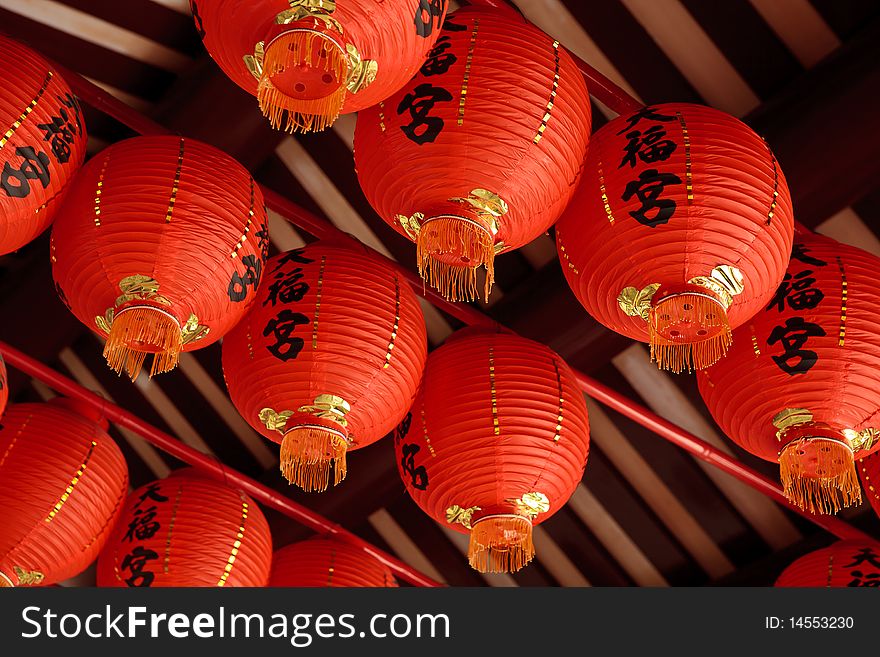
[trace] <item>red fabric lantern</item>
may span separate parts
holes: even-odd
[[[111,368],[136,378],[148,353],[154,354],[151,375],[175,368],[180,352],[202,348],[220,339],[243,315],[254,298],[268,251],[268,227],[262,194],[247,171],[227,154],[200,142],[176,137],[138,137],[114,144],[90,160],[75,181],[53,228],[51,256],[56,287],[64,302],[84,324],[107,338],[104,354]]]
[[[363,550],[338,540],[322,538],[316,538],[289,545],[275,552],[269,586],[278,587],[397,587],[398,585],[391,571],[383,564]]]
[[[880,517],[880,452],[875,452],[874,454],[862,459],[858,462],[857,467],[864,492],[875,513]]]
[[[192,13],[206,49],[229,77],[246,91],[257,96],[261,110],[275,128],[285,128],[288,132],[322,130],[333,123],[341,112],[356,112],[383,100],[402,87],[416,72],[436,40],[446,12],[447,0],[347,0],[340,2],[329,0],[191,0]]]
[[[272,544],[268,523],[258,506],[244,493],[187,468],[135,490],[127,499],[121,517],[98,560],[97,583],[103,587],[260,587],[267,585],[271,564]]]
[[[427,354],[426,333],[421,310],[408,283],[362,248],[318,243],[271,258],[267,265],[267,279],[252,310],[223,342],[223,371],[231,399],[244,418],[265,437],[281,444],[281,471],[287,479],[308,491],[327,489],[332,465],[336,485],[346,476],[346,451],[369,445],[389,433],[407,412],[417,391]]]
[[[0,68],[4,73],[4,83],[0,92],[0,255],[14,251],[34,239],[49,226],[68,182],[84,162],[87,137],[80,106],[62,77],[37,53],[21,44],[0,34]]]
[[[852,541],[838,541],[826,548],[815,551],[800,558],[783,571],[775,583],[775,587],[823,587],[827,588],[844,587],[876,586],[880,578],[880,543],[872,541]]]
[[[0,502],[5,517],[0,525],[0,587],[50,585],[80,574],[96,558],[118,516],[128,488],[128,471],[123,455],[107,433],[107,422],[91,408],[63,398],[56,398],[47,403],[26,403],[9,406],[0,428]]]
[[[9,392],[8,387],[8,381],[7,372],[4,359],[0,354],[0,416],[2,416],[7,404]]]
[[[585,401],[571,370],[559,356],[545,346],[511,334],[464,329],[429,356],[422,387],[411,411],[394,435],[399,472],[411,497],[430,517],[458,531],[470,533],[469,561],[480,572],[505,572],[518,570],[533,558],[532,527],[551,516],[566,503],[583,476],[589,449],[589,428]]]
[[[700,393],[717,423],[732,440],[750,452],[766,460],[780,463],[781,480],[788,500],[815,513],[827,513],[859,501],[860,492],[853,460],[880,449],[880,320],[877,316],[880,299],[875,280],[880,260],[867,252],[819,236],[798,234],[785,280],[768,304],[734,334],[734,344],[728,356],[698,375]]]
[[[644,108],[609,122],[592,136],[583,179],[575,197],[556,227],[557,246],[568,283],[588,312],[611,330],[651,344],[651,356],[661,368],[679,371],[706,368],[727,352],[732,331],[768,303],[784,274],[792,244],[793,216],[787,184],[778,163],[766,143],[748,127],[731,116],[711,108],[687,104],[666,104]]]
[[[471,300],[477,296],[477,268],[486,266],[485,298],[491,289],[495,254],[524,246],[554,224],[571,197],[579,177],[590,133],[591,113],[587,87],[574,61],[560,44],[512,12],[470,6],[449,16],[440,39],[417,76],[392,98],[359,114],[355,136],[355,160],[361,186],[376,212],[396,230],[417,243],[419,271],[424,279],[451,300]]]

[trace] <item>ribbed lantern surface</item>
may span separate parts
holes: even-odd
[[[0,65],[4,78],[0,91],[0,255],[14,251],[33,240],[49,226],[70,180],[84,161],[87,138],[81,109],[69,86],[52,66],[34,51],[20,43],[0,34]]]
[[[880,587],[880,543],[872,541],[852,541],[840,541],[826,548],[818,550],[800,558],[783,571],[775,583],[775,587]]]
[[[67,399],[56,398],[48,403],[25,403],[11,405],[3,416],[0,437],[0,503],[4,516],[0,528],[0,586],[48,586],[75,576],[87,568],[99,553],[119,515],[128,487],[128,469],[122,453],[107,433],[107,423],[90,408]]]
[[[651,344],[651,355],[660,367],[677,372],[705,368],[725,354],[731,342],[731,333],[770,301],[784,274],[792,244],[793,220],[791,201],[785,178],[768,145],[751,129],[733,117],[712,108],[678,103],[649,106],[611,121],[593,134],[581,184],[556,229],[557,248],[567,281],[587,312],[613,331]]]
[[[545,232],[557,219],[573,194],[582,166],[591,127],[590,99],[582,76],[572,58],[560,44],[512,12],[469,6],[450,15],[438,40],[418,74],[394,96],[359,114],[355,135],[355,160],[360,183],[367,198],[385,222],[416,243],[421,277],[451,300],[471,300],[478,296],[477,269],[482,266],[488,269],[482,296],[487,297],[492,286],[495,254],[523,246]]]
[[[288,480],[307,490],[325,490],[331,480],[337,485],[346,475],[346,452],[371,444],[389,433],[408,411],[417,390],[427,356],[426,330],[420,307],[409,284],[364,248],[320,242],[275,256],[268,261],[265,280],[252,311],[229,334],[223,344],[223,371],[232,402],[250,425],[267,438],[281,444],[281,471]]]
[[[875,453],[856,462],[856,466],[858,471],[864,494],[875,513],[880,517],[880,453]]]
[[[108,339],[104,351],[109,365],[118,372],[126,371],[134,380],[148,354],[153,354],[151,375],[175,368],[180,352],[201,348],[218,340],[242,317],[256,295],[269,245],[267,221],[262,195],[249,173],[235,160],[219,150],[198,141],[171,136],[133,138],[111,145],[92,158],[77,177],[53,228],[51,252],[56,289],[67,306],[87,326]]]
[[[589,450],[587,407],[571,370],[559,356],[545,346],[511,334],[464,329],[429,356],[422,387],[410,413],[394,433],[398,469],[409,495],[433,519],[470,536],[469,560],[473,567],[482,572],[506,572],[519,570],[533,558],[532,527],[558,511],[565,504],[582,477]]]
[[[383,564],[363,550],[338,540],[322,538],[316,538],[286,546],[276,551],[274,555],[269,586],[278,587],[397,587],[397,583],[391,571]]]

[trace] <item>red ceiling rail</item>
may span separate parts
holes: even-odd
[[[366,551],[391,569],[397,577],[415,585],[425,587],[436,587],[440,584],[317,513],[295,502],[264,485],[242,474],[147,423],[128,411],[108,401],[42,363],[0,340],[0,351],[8,363],[23,372],[41,381],[63,395],[83,402],[100,410],[107,419],[138,434],[154,445],[175,457],[200,469],[220,480],[247,493],[262,504],[278,511],[317,532],[345,541]]]
[[[738,460],[722,452],[707,442],[671,423],[644,407],[580,372],[575,372],[583,392],[633,420],[700,459],[722,470],[842,539],[869,538],[863,532],[834,517],[813,515],[788,503],[780,486]],[[59,67],[64,78],[82,100],[105,112],[134,130],[146,134],[172,134],[169,130],[146,117],[76,73]],[[360,244],[357,240],[269,189],[261,186],[268,206],[301,228],[320,238],[347,239]],[[385,261],[406,277],[416,291],[440,309],[470,325],[501,326],[467,304],[453,304],[432,290],[426,290],[423,283],[416,274],[375,251],[375,256]],[[149,440],[149,434],[158,430],[132,416],[130,417],[149,433],[141,434]]]

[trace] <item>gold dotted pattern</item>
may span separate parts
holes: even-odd
[[[880,499],[880,495],[878,495],[876,488],[872,482],[867,470],[863,463],[861,463],[861,469],[862,479],[863,483],[867,489],[875,499]]]
[[[767,215],[766,225],[770,225],[777,206],[779,194],[778,188],[779,186],[779,171],[776,158],[765,139],[764,143],[770,157],[773,170],[774,181],[773,186],[772,198]]]
[[[693,201],[693,190],[692,173],[691,152],[689,135],[686,123],[681,112],[675,112],[681,126],[685,150],[686,180],[686,188],[688,205],[691,205]]]
[[[490,386],[490,392],[493,421],[493,431],[496,436],[501,434],[500,424],[498,414],[496,388],[494,354],[494,348],[490,346],[489,349],[489,364]]]
[[[757,337],[753,330],[751,337],[754,352],[756,356],[760,356],[761,354]]]
[[[847,301],[848,291],[846,274],[842,260],[839,256],[836,256],[836,260],[838,265],[841,277],[841,285],[842,289],[841,294],[841,317],[839,329],[838,346],[844,347],[846,326],[847,308]]]
[[[185,148],[185,141],[182,137],[179,142],[179,148],[178,161],[168,207],[166,214],[166,223],[170,223],[172,219],[175,204],[180,182]]]
[[[223,573],[218,582],[217,586],[221,587],[225,585],[229,577],[232,570],[244,537],[246,523],[248,516],[249,506],[247,502],[242,499],[242,514],[239,529],[234,542]]]
[[[247,237],[252,225],[255,214],[255,183],[252,177],[250,179],[250,200],[248,216],[241,237],[234,247],[231,253],[231,258],[236,258],[239,251],[247,240]]]
[[[541,124],[533,141],[536,145],[540,140],[547,127],[557,95],[560,77],[560,64],[559,41],[554,41],[553,45],[555,61],[555,72],[549,100],[547,104],[545,113],[542,119]]]
[[[833,553],[829,555],[828,571],[828,575],[827,588],[832,588],[833,567],[833,563],[834,557]]]
[[[475,19],[471,37],[461,90],[457,126],[463,125],[464,114],[466,101],[467,90],[474,51],[480,22],[479,19]]]
[[[95,217],[94,219],[96,227],[101,227],[101,200],[102,202],[104,180],[106,173],[106,169],[108,165],[110,157],[109,154],[104,157],[98,179],[94,202],[95,204],[94,209]]]
[[[317,349],[318,335],[318,326],[323,284],[326,261],[326,256],[322,256],[317,289],[317,294],[314,318],[313,323],[313,333],[312,340],[313,350]]]
[[[427,430],[424,408],[422,408],[420,413],[421,417],[421,422],[423,430],[423,435],[424,439],[432,458],[436,456],[435,451],[430,441]]]
[[[389,367],[391,361],[392,353],[399,328],[400,316],[400,285],[398,276],[395,273],[395,318],[394,323],[383,369]]]
[[[379,109],[379,123],[382,134],[386,131],[385,119],[384,108],[384,101],[380,101],[378,105]]]
[[[609,201],[607,193],[601,159],[598,165],[598,174],[600,186],[601,199],[609,222],[613,225],[615,221]]]
[[[61,497],[49,514],[45,519],[47,523],[51,522],[71,495],[75,487],[80,480],[87,467],[89,461],[97,445],[97,441],[92,441],[85,458],[74,476],[71,480]]]
[[[182,485],[178,485],[178,487],[169,524],[169,529],[166,538],[166,546],[163,567],[163,572],[167,574],[169,571],[170,560],[171,540],[182,494]]]
[[[561,436],[563,421],[563,411],[564,401],[562,381],[558,363],[554,357],[553,361],[557,382],[559,398],[559,403],[556,429],[555,427],[554,443],[558,443]]]
[[[15,120],[10,128],[5,132],[0,140],[0,149],[2,149],[17,130],[24,122],[36,107],[39,101],[44,94],[54,76],[53,71],[48,71],[43,83],[36,95],[24,109],[19,117]]]
[[[330,563],[328,568],[328,572],[327,587],[331,587],[335,571],[335,564],[336,550],[332,549],[330,557]]]
[[[565,261],[568,268],[573,271],[576,276],[580,273],[571,261],[563,243],[561,233],[557,227],[556,232],[559,244],[559,248]]]

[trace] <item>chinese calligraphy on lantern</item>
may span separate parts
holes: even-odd
[[[279,303],[285,306],[299,303],[310,289],[310,285],[304,279],[304,271],[300,265],[311,263],[315,261],[305,256],[302,249],[288,251],[280,257],[270,275],[269,293],[263,305],[275,308]],[[305,343],[303,338],[297,334],[298,327],[311,324],[311,320],[304,314],[289,307],[282,307],[266,324],[262,332],[263,336],[270,338],[271,342],[265,347],[274,357],[285,362],[297,358]]]
[[[162,506],[168,502],[169,498],[161,493],[159,481],[148,485],[138,499],[133,510],[132,518],[122,539],[123,543],[135,544],[119,563],[120,576],[129,575],[122,580],[130,587],[150,587],[155,579],[155,572],[151,569],[153,561],[158,560],[160,554],[139,543],[157,536],[163,525],[156,519],[161,515]],[[146,505],[149,499],[150,505]]]

